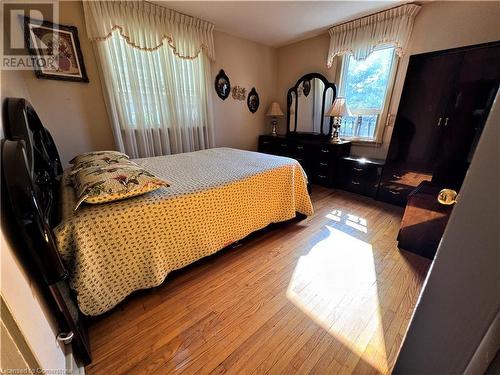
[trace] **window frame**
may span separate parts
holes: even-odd
[[[389,75],[388,83],[386,88],[383,105],[377,120],[377,122],[373,138],[369,138],[348,136],[342,136],[343,139],[348,140],[361,145],[373,145],[379,148],[382,144],[384,131],[388,125],[389,115],[390,117],[389,110],[395,83],[399,62],[399,58],[394,49],[391,64],[391,69]],[[339,92],[338,96],[344,97],[345,91],[345,76],[348,68],[348,64],[350,55],[346,54],[341,57],[339,80]],[[395,48],[391,45],[384,44],[377,47],[373,52],[388,48]]]

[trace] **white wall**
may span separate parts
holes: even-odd
[[[63,24],[77,26],[79,34],[79,38],[85,65],[90,82],[86,83],[38,79],[32,70],[20,71],[2,71],[2,98],[10,96],[24,97],[32,103],[43,123],[50,131],[58,147],[63,164],[67,163],[76,154],[94,150],[114,149],[115,145],[103,98],[100,79],[98,74],[94,52],[85,30],[83,14],[83,7],[81,1],[59,1],[59,22]]]
[[[500,100],[498,96],[487,122],[461,190],[425,284],[394,369],[394,374],[462,374],[494,319],[500,308],[500,276],[499,272],[500,260],[500,199],[499,195],[500,177],[500,155],[498,150],[500,137]],[[497,347],[488,355],[491,361]]]
[[[254,86],[260,98],[260,105],[256,113],[252,114],[248,109],[246,100],[242,101],[233,99],[231,94],[226,100],[222,100],[213,92],[215,127],[215,141],[217,147],[225,146],[252,150],[256,151],[258,136],[270,131],[270,119],[264,116],[270,103],[275,100],[275,91],[277,75],[277,58],[275,49],[220,32],[214,32],[214,38],[216,53],[216,60],[212,65],[212,75],[214,79],[222,68],[228,76],[232,87],[237,85],[247,88],[247,95]]]

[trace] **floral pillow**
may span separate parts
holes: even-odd
[[[103,154],[99,155],[95,155],[83,157],[76,157],[80,159],[73,164],[69,175],[73,175],[79,171],[86,168],[95,167],[102,167],[110,165],[124,164],[128,164],[132,163],[129,159],[127,155],[121,154]]]
[[[88,161],[104,157],[114,158],[118,157],[122,157],[128,159],[129,159],[128,155],[125,154],[117,151],[96,151],[92,152],[89,152],[78,155],[73,158],[69,163],[72,164],[76,164],[82,162]]]
[[[83,169],[77,172],[74,177],[76,198],[77,202],[74,209],[76,210],[83,202],[93,204],[105,203],[141,195],[160,188],[170,186],[167,182],[158,178],[131,161],[129,164],[123,164],[94,167]]]

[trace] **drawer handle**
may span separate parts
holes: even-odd
[[[297,146],[297,148],[296,146],[297,150],[301,150],[305,147],[301,146]]]
[[[360,185],[360,183],[355,181],[351,181],[352,184],[356,185]]]
[[[321,152],[325,153],[329,153],[329,150],[327,149],[321,149]]]
[[[281,147],[287,147],[287,144],[280,144]]]
[[[364,170],[362,168],[358,168],[354,167],[353,169],[356,171],[360,172]]]
[[[394,195],[399,195],[400,193],[396,191],[390,190],[389,189],[389,193],[393,194]]]
[[[322,162],[318,163],[322,166],[328,166],[328,163]]]
[[[267,141],[263,141],[262,144],[265,145],[269,144],[271,142]]]
[[[325,179],[326,177],[327,176],[323,175],[318,174],[317,176],[320,178]]]

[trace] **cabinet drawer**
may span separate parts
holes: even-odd
[[[361,180],[353,178],[352,178],[345,182],[347,183],[346,184],[345,189],[352,192],[360,194],[365,194],[365,183]]]
[[[313,182],[320,185],[325,186],[330,186],[330,181],[328,173],[319,171],[316,171],[313,176]]]
[[[326,161],[331,160],[333,156],[332,152],[330,148],[325,146],[322,146],[314,150],[314,156],[317,161]]]
[[[277,154],[277,146],[280,139],[274,137],[268,136],[261,136],[260,138],[259,136],[258,147],[258,151],[264,153],[273,154]]]
[[[391,184],[382,183],[379,188],[377,197],[378,199],[386,202],[404,207],[406,205],[408,196],[415,187],[410,187],[401,185]]]
[[[273,154],[275,153],[275,149],[274,145],[270,142],[266,142],[261,142],[261,144],[259,146],[258,151],[264,153]]]
[[[330,161],[326,160],[316,160],[314,166],[315,164],[315,169],[319,171],[322,170],[328,170],[332,167],[332,163]]]
[[[302,144],[290,144],[288,148],[291,156],[292,157],[298,160],[299,159],[306,159],[306,146]]]
[[[285,141],[281,141],[277,143],[276,147],[276,151],[278,155],[284,156],[288,156],[289,154],[289,143]]]
[[[339,167],[335,177],[337,185],[341,188],[352,192],[369,196],[375,197],[378,187],[381,173],[382,165],[372,162],[364,163],[352,158],[343,158],[339,160]]]

